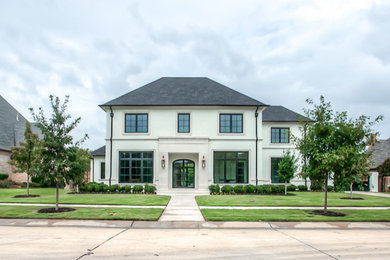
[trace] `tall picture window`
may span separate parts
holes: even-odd
[[[135,151],[137,152],[127,151],[123,151],[118,155],[120,155],[119,164],[119,183],[153,183],[153,152],[143,152]]]
[[[248,152],[220,152],[214,151],[214,183],[248,183]]]
[[[281,183],[281,182],[278,176],[278,165],[281,160],[281,158],[271,158],[271,182],[274,183]]]

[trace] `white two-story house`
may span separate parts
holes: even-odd
[[[299,134],[299,120],[302,116],[281,106],[269,106],[223,85],[207,78],[166,78],[159,79],[99,106],[106,112],[106,133],[105,145],[92,153],[93,157],[91,164],[91,181],[112,184],[130,185],[150,183],[156,185],[158,192],[162,193],[174,190],[189,190],[196,193],[207,192],[210,184],[230,185],[279,183],[276,171],[277,165],[285,149],[294,149],[290,136]]]

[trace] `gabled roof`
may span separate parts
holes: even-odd
[[[373,164],[371,167],[371,169],[375,169],[379,167],[386,159],[390,158],[390,138],[386,140],[381,140],[377,141],[374,146],[372,146],[366,151],[371,152],[372,152],[372,157],[371,157]]]
[[[305,121],[307,122],[311,120],[301,115],[282,106],[269,106],[263,111],[262,116],[262,121],[265,122],[296,122]]]
[[[19,142],[24,140],[24,134],[25,124],[27,120],[10,104],[0,95],[0,150],[10,151],[10,146],[15,146],[19,144]]]
[[[163,77],[108,102],[100,106],[102,107],[107,106],[266,106],[265,104],[227,87],[206,77]]]
[[[105,156],[105,146],[103,146],[91,152],[91,155],[94,156]]]

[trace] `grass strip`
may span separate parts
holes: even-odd
[[[142,205],[149,206],[153,205],[158,206],[163,206],[167,205],[170,199],[170,196],[143,194],[123,194],[117,193],[109,194],[105,193],[97,194],[67,194],[71,191],[60,189],[59,198],[59,202],[62,204],[95,204],[118,205]],[[8,189],[0,189],[0,202],[10,202],[33,203],[55,203],[55,188],[34,188],[30,189],[30,194],[35,195],[40,195],[40,197],[18,198],[14,198],[15,195],[21,195],[26,194],[26,189],[19,189],[12,188]]]
[[[331,210],[334,211],[343,213],[347,216],[341,217],[334,217],[318,215],[314,215],[313,210],[287,209],[247,209],[243,210],[235,209],[231,210],[227,209],[202,209],[201,211],[204,217],[208,221],[305,221],[309,222],[332,221],[370,222],[383,221],[390,221],[390,210]]]
[[[98,208],[76,207],[71,207],[77,209],[74,211],[59,213],[38,213],[37,210],[48,207],[26,206],[0,206],[0,218],[26,218],[49,219],[68,219],[105,220],[144,220],[151,221],[158,220],[164,209],[154,208]]]

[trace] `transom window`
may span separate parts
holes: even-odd
[[[289,143],[289,128],[271,128],[271,142],[274,143]]]
[[[278,175],[278,170],[279,166],[278,165],[281,160],[281,158],[271,158],[271,182],[274,183],[281,183],[281,182]]]
[[[248,152],[214,152],[214,183],[248,183]]]
[[[119,183],[153,183],[153,152],[135,152],[127,151],[125,152],[120,152],[120,156]]]
[[[144,114],[126,114],[125,117],[125,132],[128,133],[147,133],[148,131],[148,114],[142,113]]]
[[[220,114],[220,119],[219,117],[220,123],[220,133],[242,133],[243,131],[243,115],[241,114]]]
[[[179,113],[178,116],[178,133],[189,133],[190,131],[190,114],[188,113]]]

